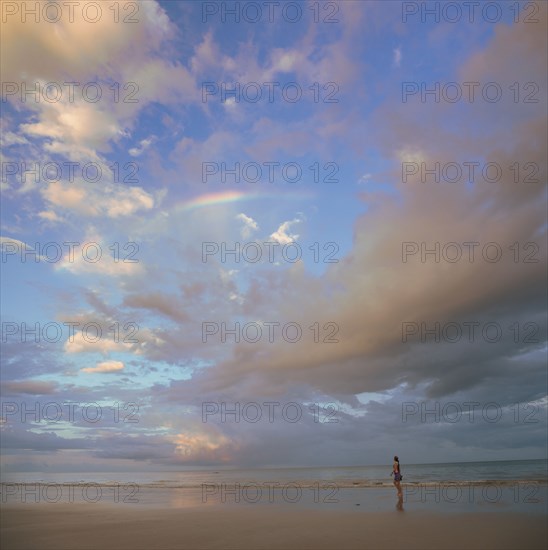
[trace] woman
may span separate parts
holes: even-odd
[[[392,475],[394,475],[394,484],[398,483],[402,480],[403,476],[401,474],[399,460],[398,456],[394,456],[393,470],[391,474]]]
[[[395,508],[399,511],[403,511],[403,494],[401,486],[401,481],[403,477],[401,474],[400,466],[398,457],[394,456],[393,470],[391,475],[394,475],[394,485],[397,490],[398,501]]]

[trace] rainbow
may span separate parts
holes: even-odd
[[[296,200],[310,199],[315,196],[313,193],[304,191],[298,192],[285,192],[277,193],[255,192],[246,192],[229,190],[220,192],[204,194],[176,204],[176,209],[183,211],[191,211],[200,208],[228,204],[238,202],[262,199],[298,199]]]

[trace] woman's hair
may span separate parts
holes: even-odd
[[[394,456],[394,460],[398,462],[399,462],[399,460],[398,456]]]

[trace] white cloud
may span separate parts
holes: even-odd
[[[48,210],[46,211],[42,211],[37,214],[38,217],[49,222],[54,223],[62,221],[62,218],[55,213],[54,211]]]
[[[234,96],[230,96],[232,97],[227,97],[223,104],[226,110],[228,110],[232,111],[237,108],[235,107],[237,106],[236,99]]]
[[[118,243],[118,249],[113,249],[113,243],[109,243],[93,230],[89,230],[84,239],[75,246],[73,250],[68,252],[56,265],[56,269],[64,269],[74,274],[91,273],[112,276],[127,276],[139,274],[142,269],[138,255],[138,247],[136,243]]]
[[[197,87],[193,77],[182,63],[164,60],[165,44],[176,36],[177,29],[157,1],[139,3],[139,11],[134,24],[120,24],[107,16],[94,23],[84,20],[82,10],[75,9],[72,22],[66,17],[53,24],[43,19],[35,24],[27,24],[13,16],[3,28],[0,52],[4,80],[14,85],[4,97],[18,109],[32,111],[33,119],[20,126],[20,133],[39,138],[45,138],[44,149],[51,153],[63,154],[74,160],[86,158],[93,161],[97,151],[107,151],[113,142],[125,136],[141,110],[152,101],[163,103],[197,100]],[[36,103],[33,96],[21,99],[23,90],[33,91],[39,85]],[[46,93],[44,86],[47,82],[57,85]],[[77,82],[71,92],[64,82]],[[4,137],[10,145],[15,140],[11,134]]]
[[[132,215],[142,210],[148,210],[154,207],[154,198],[140,187],[128,187],[110,184],[94,185],[88,182],[79,186],[78,183],[68,184],[53,180],[42,193],[45,199],[51,204],[60,208],[72,210],[79,214],[92,217],[99,216],[106,216],[112,218]]]
[[[153,144],[155,140],[155,136],[151,136],[150,138],[144,139],[140,141],[139,147],[130,148],[128,152],[131,156],[136,157],[140,156],[141,154]]]
[[[426,156],[424,152],[416,147],[407,146],[395,152],[397,156],[402,163],[414,163],[419,164],[425,162]]]
[[[272,54],[272,72],[290,72],[294,70],[298,63],[302,63],[306,62],[306,58],[305,53],[292,50],[275,49]]]
[[[115,341],[113,329],[109,331],[108,327],[101,327],[101,337],[97,340],[97,331],[95,327],[96,321],[93,326],[91,322],[87,323],[86,332],[86,337],[81,331],[77,332],[75,331],[73,335],[68,338],[64,345],[64,349],[65,353],[99,353],[106,355],[112,352],[129,352],[132,344],[120,341]]]
[[[0,147],[7,147],[11,145],[17,145],[28,144],[28,140],[21,136],[9,131],[5,132],[0,132]]]
[[[124,123],[112,112],[107,109],[104,104],[88,103],[82,99],[70,102],[67,96],[66,100],[48,103],[38,103],[32,109],[40,112],[37,121],[20,125],[20,131],[28,136],[48,139],[43,148],[52,153],[62,154],[74,160],[97,158],[96,150],[103,151],[107,149],[109,141],[114,140],[123,135]],[[46,84],[45,80],[42,85]]]
[[[124,363],[120,361],[106,361],[98,363],[96,367],[90,367],[81,369],[82,372],[91,373],[99,373],[114,372],[119,371],[124,369]]]
[[[259,227],[256,221],[252,218],[248,216],[243,213],[239,213],[236,217],[237,220],[241,220],[244,224],[241,230],[241,235],[243,239],[248,239],[254,231],[258,231]]]
[[[182,462],[210,461],[229,462],[237,450],[239,445],[234,440],[234,438],[230,438],[221,433],[217,428],[209,428],[206,432],[200,425],[201,433],[196,433],[196,431],[179,433],[171,437],[176,447],[176,454],[178,459]]]
[[[282,223],[276,231],[270,235],[270,239],[283,245],[288,244],[295,241],[299,238],[299,235],[290,232],[290,228],[293,224],[300,223],[302,220],[298,218],[290,221],[286,221]]]

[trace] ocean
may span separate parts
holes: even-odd
[[[374,512],[392,509],[403,510],[447,512],[485,512],[518,511],[528,514],[548,514],[548,460],[524,460],[435,464],[401,464],[403,480],[398,488],[392,482],[390,465],[379,466],[254,469],[237,469],[190,471],[83,473],[48,473],[44,472],[4,473],[0,480],[0,500],[2,505],[82,503],[163,508],[194,508],[216,506],[245,506],[254,505],[303,507],[362,512]]]
[[[259,469],[225,469],[142,472],[107,472],[71,473],[27,472],[3,472],[0,478],[1,483],[96,483],[102,485],[134,483],[144,486],[163,488],[199,488],[206,483],[254,483],[277,482],[281,484],[296,483],[303,485],[320,483],[332,483],[344,488],[361,487],[375,487],[392,486],[391,464],[352,467],[339,466],[335,467],[283,468]],[[514,481],[548,483],[548,459],[533,460],[468,462],[425,464],[410,464],[400,463],[404,484],[453,483],[465,484],[470,483],[510,483]]]

